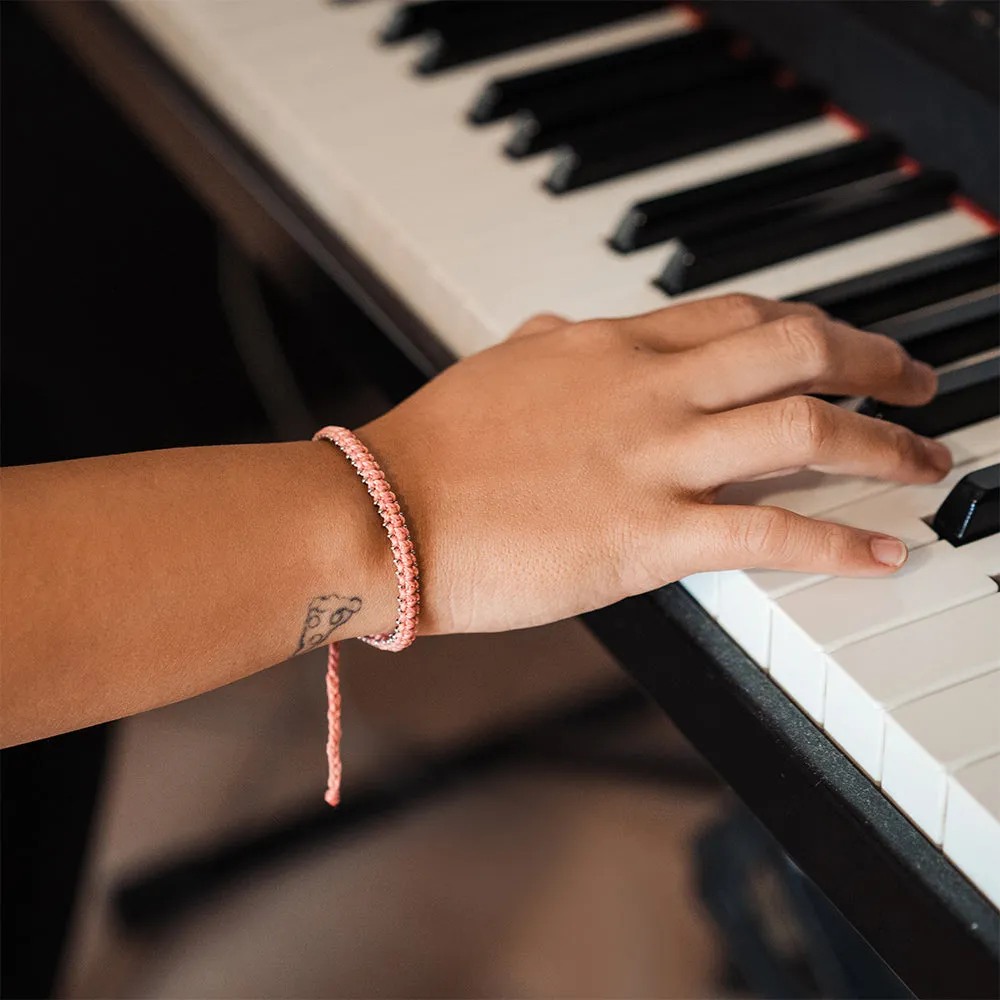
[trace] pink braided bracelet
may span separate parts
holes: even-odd
[[[390,488],[381,469],[371,454],[351,431],[343,427],[327,426],[318,431],[312,438],[328,440],[342,450],[365,484],[380,514],[390,542],[398,587],[396,623],[393,632],[361,637],[364,642],[387,651],[400,651],[412,643],[416,635],[419,610],[418,570],[412,541],[396,497]],[[339,641],[330,644],[326,680],[328,703],[328,785],[325,801],[332,806],[338,804],[342,769],[340,754],[341,726],[341,702],[339,686]]]

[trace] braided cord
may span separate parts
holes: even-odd
[[[317,432],[312,440],[325,439],[337,446],[346,456],[362,479],[378,510],[390,542],[398,589],[396,622],[392,632],[362,637],[362,641],[385,651],[400,651],[412,643],[416,635],[419,612],[419,593],[418,572],[413,543],[397,499],[375,459],[351,431],[343,427],[327,426]],[[338,804],[342,771],[340,751],[341,733],[341,701],[339,679],[339,642],[330,644],[326,680],[328,707],[328,738],[327,742],[328,786],[325,798],[330,805]]]

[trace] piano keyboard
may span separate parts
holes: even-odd
[[[392,4],[379,0],[334,6],[317,0],[151,3],[119,0],[119,7],[459,358],[493,345],[535,312],[556,312],[573,319],[638,313],[686,299],[739,291],[815,302],[839,317],[895,337],[943,371],[941,396],[917,414],[866,401],[868,412],[920,426],[952,447],[957,467],[941,485],[909,487],[811,472],[729,487],[721,499],[766,503],[898,535],[912,548],[908,565],[889,580],[854,580],[755,570],[690,576],[684,586],[718,622],[995,904],[1000,905],[1000,554],[994,479],[1000,455],[997,235],[990,222],[955,198],[952,178],[910,163],[892,136],[875,135],[827,106],[825,95],[781,72],[764,54],[681,8],[654,2],[514,5]],[[957,506],[977,525],[974,541],[954,519]]]

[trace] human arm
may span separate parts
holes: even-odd
[[[808,392],[874,394],[890,402],[915,405],[932,397],[936,380],[892,342],[831,322],[814,309],[737,296],[686,305],[639,317],[572,324],[555,317],[537,317],[511,339],[454,366],[386,415],[358,430],[399,496],[416,545],[422,588],[422,632],[488,631],[529,626],[572,616],[701,570],[758,566],[855,575],[886,575],[896,567],[876,560],[870,533],[777,510],[713,504],[717,488],[725,483],[805,466],[908,482],[934,482],[948,470],[947,452],[903,430],[801,395]],[[3,742],[18,742],[184,698],[283,660],[296,651],[311,600],[335,594],[361,605],[328,640],[391,630],[396,591],[387,542],[367,493],[341,454],[324,442],[167,451],[4,470],[1,603]]]
[[[325,441],[174,449],[3,469],[0,532],[0,700],[4,746],[148,709],[214,688],[331,640],[390,630],[395,613],[395,581],[385,532],[363,484],[338,450]],[[331,633],[311,610],[343,608],[343,623]]]

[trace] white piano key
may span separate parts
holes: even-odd
[[[550,309],[575,319],[649,311],[670,303],[651,283],[666,256],[664,247],[652,247],[638,254],[624,256],[613,253],[604,241],[628,205],[644,197],[731,175],[843,143],[851,137],[848,129],[833,119],[813,121],[576,191],[564,197],[554,197],[540,187],[552,164],[548,155],[511,163],[500,156],[492,140],[473,154],[465,131],[453,134],[451,143],[460,147],[455,157],[474,164],[475,171],[461,185],[465,192],[452,196],[453,210],[442,213],[439,202],[406,199],[399,190],[391,211],[404,219],[419,211],[424,217],[412,225],[423,234],[424,251],[433,255],[441,270],[461,274],[463,286],[475,294],[494,329],[508,331],[532,313]],[[465,199],[460,211],[455,199]],[[483,269],[484,259],[493,265]]]
[[[489,228],[490,239],[502,235],[507,245],[517,245],[525,224],[550,248],[555,245],[572,258],[611,261],[611,267],[637,289],[650,285],[668,253],[663,245],[625,256],[611,252],[605,243],[627,208],[637,200],[686,189],[824,150],[849,141],[855,136],[849,128],[834,118],[821,118],[788,127],[589,186],[563,196],[554,196],[540,189],[524,191],[520,200],[531,199],[542,218],[528,219],[522,208],[515,215],[496,213],[496,228]],[[459,231],[465,241],[458,245],[463,252],[471,248],[477,233],[465,227]],[[661,306],[669,301],[659,289],[650,289],[651,298]],[[518,169],[538,159],[503,164],[505,170]],[[600,312],[605,315],[617,300],[609,296]],[[541,172],[546,177],[551,161],[546,161]],[[619,291],[626,285],[616,281]]]
[[[979,888],[996,906],[1000,907],[1000,753],[962,768],[949,777],[944,830],[943,851]]]
[[[717,593],[718,621],[761,667],[768,669],[770,660],[771,609],[775,600],[825,580],[828,576],[771,570],[748,570],[720,574]],[[957,466],[938,484],[891,487],[865,499],[824,512],[824,519],[864,529],[895,535],[912,549],[937,541],[938,537],[922,518],[934,514],[955,484],[966,474],[980,467],[1000,461],[1000,455],[995,454],[961,466]]]
[[[822,516],[829,521],[896,536],[912,550],[937,541],[938,537],[924,518],[930,520],[958,482],[972,471],[1000,462],[1000,452],[994,452],[956,466],[938,483],[895,486],[872,496],[826,511]]]
[[[521,281],[534,282],[539,261],[528,252],[535,242],[530,228],[515,245],[487,240],[491,220],[506,220],[516,210],[531,224],[533,208],[547,197],[497,151],[497,130],[469,128],[461,119],[476,93],[490,77],[690,29],[690,15],[675,10],[502,57],[423,79],[410,75],[410,46],[383,48],[371,43],[389,8],[383,4],[336,7],[307,0],[288,0],[284,3],[208,4],[180,0],[174,5],[124,4],[125,10],[195,80],[206,94],[326,220],[346,238],[461,357],[498,341],[525,316],[540,309],[532,299],[517,307],[516,320],[495,322],[481,306],[483,282],[505,304]],[[486,241],[478,254],[461,253],[450,268],[438,244],[458,232],[480,234]],[[536,230],[552,226],[547,216],[533,221]],[[528,161],[527,171],[545,168],[542,161]]]
[[[803,515],[813,517],[823,515],[828,511],[888,490],[897,485],[883,480],[857,476],[841,476],[805,469],[792,474],[727,485],[718,493],[718,502],[730,504],[759,504],[781,507]]]
[[[683,300],[707,297],[735,291],[746,291],[767,297],[788,299],[813,288],[851,278],[979,239],[990,233],[988,225],[964,210],[953,209],[948,211],[904,224],[881,232],[773,265],[749,274],[704,287],[679,298]]]
[[[890,577],[874,579],[832,578],[780,599],[773,604],[770,667],[771,676],[818,722],[823,722],[826,678],[826,655],[852,643],[998,591],[991,575],[1000,572],[1000,534],[957,548],[942,540],[913,551],[906,565]]]
[[[949,447],[955,464],[963,464],[997,451],[1000,446],[1000,418],[993,418],[946,434],[937,439]]]
[[[371,40],[387,14],[385,3],[333,7],[306,0],[226,4],[177,0],[170,4],[124,3],[124,10],[195,79],[206,94],[326,220],[338,230],[460,357],[492,345],[534,312],[555,310],[572,318],[627,314],[661,307],[670,301],[649,284],[664,261],[662,247],[622,258],[609,251],[603,240],[629,202],[825,149],[850,138],[853,131],[834,117],[815,121],[555,198],[538,186],[549,165],[544,155],[514,164],[498,152],[506,125],[475,129],[462,121],[465,110],[488,78],[690,29],[693,21],[680,10],[655,15],[422,79],[409,74],[414,46],[378,47]],[[970,240],[983,228],[961,212],[873,237],[792,266],[799,279],[784,283],[782,294]],[[767,295],[766,272],[758,272],[746,288]]]
[[[611,252],[603,243],[612,234],[625,210],[636,200],[686,189],[844,144],[853,138],[852,131],[834,118],[823,118],[801,123],[664,164],[657,165],[559,196],[543,191],[534,192],[550,217],[559,219],[560,227],[566,226],[572,242],[554,234],[564,248],[569,248],[581,240],[627,267],[630,261],[643,257],[642,253],[623,256]],[[508,241],[516,246],[519,226],[525,220],[520,212],[515,219],[497,217],[496,222],[510,226]],[[475,244],[476,232],[465,228],[458,233],[466,241],[459,245],[465,250]],[[498,161],[507,171],[520,169],[524,163],[533,163],[534,158],[525,161]],[[662,247],[652,247],[651,254],[659,262],[666,257]],[[648,257],[639,274],[646,275],[651,265]],[[542,170],[543,177],[549,173],[549,159]]]
[[[824,580],[826,576],[765,569],[751,569],[720,574],[717,617],[720,624],[763,669],[768,669],[770,664],[771,612],[773,602],[784,596]]]
[[[274,159],[294,183],[440,332],[443,340],[461,355],[493,344],[534,311],[561,311],[572,316],[650,309],[665,303],[646,277],[632,278],[633,263],[615,257],[602,240],[630,200],[704,178],[712,179],[846,141],[850,130],[833,119],[732,146],[732,154],[709,154],[562,198],[553,198],[537,186],[547,169],[545,156],[514,165],[498,153],[498,130],[466,127],[460,116],[484,82],[492,76],[612,46],[614,32],[594,32],[590,50],[577,41],[556,43],[425,79],[410,78],[407,69],[412,53],[368,44],[385,10],[335,10],[291,4],[282,30],[264,13],[248,19],[226,6],[177,3],[178,10],[134,9],[146,26],[171,22],[166,37],[176,58],[196,61],[197,79],[212,84],[211,96],[245,125],[251,140],[276,151]],[[647,18],[646,28],[615,36],[621,41],[636,41],[689,29],[690,20],[676,12]],[[212,42],[210,51],[200,52],[191,37]],[[343,87],[347,78],[365,80],[365,87]],[[373,112],[381,127],[372,129]]]
[[[785,160],[839,144],[853,137],[851,132],[835,118],[828,118],[797,126],[576,192],[568,198],[555,199],[552,215],[560,211],[560,203],[579,199],[581,226],[579,230],[553,231],[561,252],[576,262],[567,271],[569,298],[575,305],[575,317],[624,315],[733,291],[744,291],[771,297],[787,298],[830,280],[839,280],[981,238],[986,231],[983,223],[966,213],[952,210],[713,286],[672,298],[651,286],[672,251],[669,244],[650,247],[630,255],[620,256],[609,266],[605,259],[606,248],[592,239],[598,208],[607,212],[607,227],[616,224],[624,203],[743,172],[779,160],[769,153],[783,148]],[[578,277],[593,274],[587,298],[578,298],[584,284]],[[548,272],[543,268],[538,281]],[[566,241],[568,232],[576,238]]]
[[[680,582],[691,596],[695,598],[709,614],[715,617],[718,612],[719,572],[704,572],[683,577]]]
[[[963,767],[1000,752],[1000,670],[996,670],[927,696],[893,711],[887,716],[882,779],[882,788],[932,840],[940,844],[943,838],[949,775]]]
[[[875,781],[881,780],[886,714],[908,703],[1000,667],[1000,593],[995,593],[844,647],[827,655],[824,729]]]
[[[762,504],[781,507],[809,517],[827,516],[829,512],[897,488],[898,484],[858,476],[840,476],[806,469],[792,474],[727,485],[718,493],[718,502],[733,504]],[[1000,417],[992,419],[948,433],[938,438],[950,448],[956,465],[969,463],[1000,451]]]

